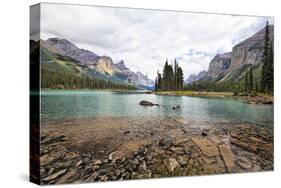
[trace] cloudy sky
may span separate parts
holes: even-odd
[[[273,22],[271,18],[263,17],[238,16],[196,13],[146,10],[128,9],[87,6],[52,4],[42,4],[41,11],[41,38],[46,39],[52,37],[64,38],[76,44],[78,47],[90,50],[99,55],[106,55],[111,57],[115,63],[124,60],[127,66],[134,71],[139,71],[148,75],[151,80],[155,78],[157,70],[162,70],[166,57],[170,60],[177,59],[184,72],[185,79],[191,74],[196,74],[203,70],[207,70],[211,59],[218,53],[230,52],[234,45],[247,38],[265,26],[266,20]]]

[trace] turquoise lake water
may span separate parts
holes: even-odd
[[[273,125],[273,105],[256,105],[244,103],[241,101],[232,99],[216,98],[191,97],[183,96],[162,96],[151,94],[141,94],[134,92],[93,91],[87,90],[77,90],[73,91],[69,90],[46,90],[41,92],[41,116],[42,120],[59,120],[77,118],[120,117],[132,117],[167,116],[171,117],[173,116],[182,117],[192,121],[203,121],[214,122],[218,121],[237,122],[250,122],[267,125]],[[155,106],[151,107],[140,106],[139,103],[142,100],[147,100],[161,105],[159,107]],[[180,110],[173,110],[171,106],[180,105]]]

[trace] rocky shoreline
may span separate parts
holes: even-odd
[[[72,120],[60,122],[43,122],[41,128],[41,151],[40,164],[41,184],[50,184],[73,183],[116,180],[154,178],[176,176],[185,176],[215,174],[247,172],[253,172],[273,170],[273,129],[272,125],[265,127],[249,123],[245,124],[236,124],[224,122],[212,124],[202,122],[201,124],[174,117],[165,118],[157,117],[149,118],[109,118],[87,119]]]
[[[229,98],[241,100],[246,102],[250,104],[274,104],[274,97],[269,95],[263,95],[257,94],[259,95],[246,95],[248,94],[235,95],[234,96],[232,92],[207,92],[183,91],[159,91],[155,92],[146,92],[149,94],[161,95],[174,96],[180,96],[199,97],[205,97],[224,98]]]
[[[246,103],[253,104],[274,104],[274,97],[272,96],[249,96],[244,99],[248,102]]]

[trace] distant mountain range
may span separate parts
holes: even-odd
[[[133,85],[140,89],[154,89],[154,81],[150,79],[146,76],[140,72],[135,72],[126,67],[125,62],[122,60],[114,64],[112,58],[108,56],[100,56],[95,53],[88,50],[82,49],[77,47],[76,45],[65,39],[54,38],[50,38],[46,40],[40,40],[41,68],[46,70],[57,71],[80,76],[81,75],[105,80],[109,80],[121,83],[124,83]]]
[[[187,78],[189,79],[186,79],[185,83],[190,84],[196,81],[200,80],[206,76],[207,75],[207,71],[203,71],[199,72],[196,76],[196,74],[192,74]]]
[[[66,39],[52,38],[46,39],[48,40],[31,41],[31,53],[36,50],[40,50],[41,68],[51,71],[57,71],[77,76],[84,76],[106,80],[114,81],[118,83],[124,83],[133,85],[140,89],[154,89],[154,81],[150,79],[141,72],[135,72],[126,66],[124,60],[113,63],[112,57],[106,56],[101,56],[91,51],[79,48],[74,44]],[[200,81],[223,82],[235,82],[243,80],[247,68],[251,65],[253,65],[253,73],[256,81],[260,79],[262,66],[261,65],[263,51],[265,28],[263,28],[252,36],[234,46],[231,51],[223,54],[217,54],[211,61],[209,65],[208,71],[202,71],[196,75],[193,74],[184,82],[189,84]],[[270,40],[273,40],[273,33],[274,25],[269,25],[269,34]]]
[[[222,54],[217,54],[211,61],[207,72],[201,72],[197,75],[190,75],[188,79],[185,81],[188,85],[196,81],[201,81],[224,82],[238,82],[242,80],[245,76],[246,69],[251,65],[253,65],[253,73],[256,80],[260,80],[262,66],[261,66],[263,51],[264,42],[265,28],[263,28],[252,36],[245,40],[239,43],[233,47],[231,52],[226,53]],[[270,40],[273,40],[274,35],[273,31],[275,26],[269,24],[269,34]]]

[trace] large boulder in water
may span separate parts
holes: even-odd
[[[155,104],[149,101],[143,100],[141,101],[140,101],[139,105],[146,106],[160,106],[157,104]]]

